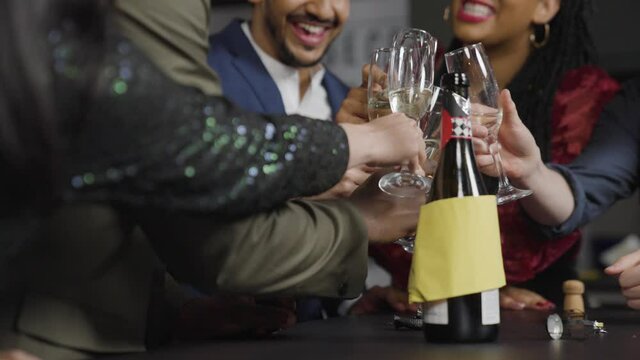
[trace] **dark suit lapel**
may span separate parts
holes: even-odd
[[[335,120],[336,115],[340,108],[342,103],[347,95],[348,88],[343,84],[327,69],[322,81],[322,86],[325,88],[331,109],[332,115],[332,119]]]
[[[279,91],[275,83],[252,46],[249,40],[244,34],[240,26],[241,20],[234,20],[222,34],[222,38],[226,45],[234,56],[232,63],[247,84],[247,91],[251,91],[255,96],[263,107],[262,111],[266,113],[285,114],[284,105]]]

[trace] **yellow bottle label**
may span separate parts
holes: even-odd
[[[454,198],[433,201],[421,207],[409,283],[409,302],[419,303],[466,295],[499,288],[506,284],[502,257],[496,198],[492,194],[487,196]]]

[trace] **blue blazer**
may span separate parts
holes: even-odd
[[[249,40],[244,34],[241,28],[241,20],[236,19],[220,32],[209,37],[210,47],[208,55],[208,63],[218,74],[222,82],[223,95],[243,109],[256,112],[275,114],[285,114],[284,105],[279,90],[252,46]],[[333,119],[350,89],[334,75],[327,70],[322,81],[324,87],[326,91],[332,112]]]

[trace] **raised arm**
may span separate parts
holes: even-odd
[[[617,201],[632,195],[638,185],[638,172],[640,168],[640,79],[635,79],[624,84],[622,89],[604,109],[594,129],[590,142],[581,155],[572,163],[565,167],[555,166],[557,170],[563,172],[573,187],[576,198],[576,207],[575,216],[576,226],[581,225],[591,220],[605,211]]]
[[[424,198],[393,198],[379,191],[377,184],[381,174],[374,175],[347,200],[309,201],[291,201],[273,210],[236,220],[207,216],[197,216],[160,211],[142,211],[135,214],[169,270],[181,281],[190,283],[205,291],[221,290],[242,293],[267,294],[314,295],[333,297],[355,297],[363,290],[367,259],[367,242],[390,242],[415,231],[420,206],[424,204]]]
[[[546,166],[542,161],[539,149],[533,137],[519,117],[508,90],[504,90],[501,95],[501,101],[504,113],[499,135],[499,140],[502,147],[501,152],[505,169],[509,178],[519,187],[533,190],[534,194],[519,201],[532,218],[543,225],[558,225],[567,220],[572,213],[574,208],[573,194],[569,185],[563,176]],[[474,145],[478,152],[477,160],[481,170],[485,173],[496,176],[495,166],[484,142],[476,141]],[[486,129],[477,126],[473,131],[481,138],[485,136]]]
[[[176,85],[155,68],[133,45],[122,39],[116,39],[108,46],[104,64],[99,70],[93,98],[87,111],[87,120],[78,131],[78,137],[70,149],[72,197],[90,200],[114,200],[131,204],[197,211],[222,212],[227,215],[245,214],[271,208],[293,197],[317,194],[336,184],[348,167],[370,162],[390,165],[420,154],[420,132],[411,120],[401,115],[362,125],[338,125],[295,116],[280,117],[249,113],[239,110],[221,97],[209,97],[193,89]],[[60,81],[66,90],[74,80],[63,73]],[[61,47],[74,47],[63,42],[54,47],[54,52]]]
[[[625,84],[621,92],[605,107],[595,128],[590,142],[581,155],[570,165],[542,164],[538,149],[531,135],[519,119],[514,106],[507,93],[502,94],[505,116],[500,132],[500,139],[505,168],[509,176],[517,185],[534,190],[534,195],[521,200],[521,204],[534,221],[554,228],[548,229],[552,235],[565,234],[586,223],[602,213],[618,200],[629,197],[638,186],[638,171],[640,167],[640,79],[636,79]],[[485,173],[494,174],[492,161],[480,142],[476,142],[479,153],[479,163]],[[483,129],[478,128],[477,132],[481,138]]]

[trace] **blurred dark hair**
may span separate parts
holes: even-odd
[[[52,198],[54,173],[60,160],[60,149],[64,147],[61,122],[78,121],[81,119],[68,119],[58,113],[52,68],[51,46],[46,39],[50,31],[64,22],[71,23],[78,29],[82,41],[87,41],[89,52],[98,54],[105,29],[106,2],[90,0],[2,0],[0,4],[0,106],[0,193],[4,203],[0,207],[0,211],[15,211],[18,204],[27,207],[47,205]]]
[[[561,0],[558,14],[550,22],[550,36],[549,41],[544,47],[534,50],[523,68],[508,86],[512,92],[520,114],[525,124],[531,131],[539,145],[544,161],[551,161],[552,108],[556,90],[563,76],[568,70],[596,62],[596,51],[589,24],[589,20],[593,10],[592,0]]]
[[[549,161],[551,157],[551,116],[553,103],[556,90],[563,76],[569,70],[597,62],[596,50],[589,25],[590,17],[593,12],[593,0],[561,0],[559,10],[555,17],[550,21],[550,32],[548,44],[538,49],[534,49],[523,67],[508,85],[521,117],[534,136],[540,148],[544,161]],[[456,48],[461,46],[460,40],[455,39],[451,48]]]

